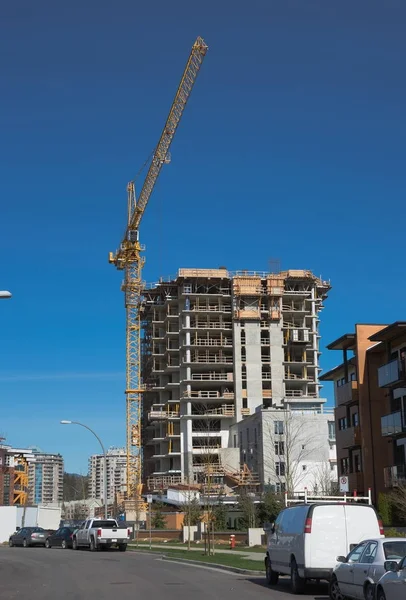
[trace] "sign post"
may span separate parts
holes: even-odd
[[[349,490],[349,481],[347,476],[341,476],[339,481],[340,487],[340,492],[345,494],[345,497]]]
[[[147,501],[149,508],[149,547],[150,551],[152,547],[152,513],[151,509],[152,505],[152,499],[153,501],[152,495],[148,494],[147,497]]]

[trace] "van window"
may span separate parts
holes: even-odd
[[[304,528],[306,519],[308,514],[309,506],[296,506],[298,507],[293,507],[284,511],[283,527],[281,528],[284,534],[300,534],[304,532]]]
[[[275,522],[275,532],[281,531],[282,529],[281,525],[282,521],[285,511],[281,511],[278,516]]]

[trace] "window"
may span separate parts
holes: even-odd
[[[284,482],[276,482],[275,487],[276,494],[277,493],[284,493],[286,488],[286,486]]]
[[[357,380],[356,379],[356,373],[354,372],[352,372],[350,376],[350,380],[353,381]]]
[[[341,418],[340,418],[338,422],[339,430],[343,430],[347,428],[347,418],[345,417]]]
[[[284,454],[284,442],[282,441],[279,441],[275,442],[275,454],[278,456],[283,456]]]
[[[275,471],[277,476],[284,476],[285,474],[285,463],[283,462],[276,462],[275,465]]]
[[[352,424],[355,428],[356,427],[359,425],[359,417],[358,413],[354,413],[352,416]]]
[[[284,431],[284,425],[283,421],[274,421],[274,433],[277,435],[283,435]]]
[[[378,545],[377,542],[371,542],[369,543],[368,543],[366,548],[360,560],[360,562],[364,563],[371,564],[374,562],[377,552]]]
[[[240,430],[239,435],[239,442],[240,450],[242,453],[243,445],[242,437],[242,433]]]
[[[247,407],[248,409],[248,400],[247,398],[243,398],[242,401],[242,408],[246,409]]]
[[[341,459],[340,464],[341,475],[345,475],[349,474],[349,458],[347,457]]]
[[[237,448],[237,436],[238,435],[234,434],[234,448]]]
[[[359,544],[348,556],[348,562],[351,563],[358,563],[360,560],[361,556],[365,549],[367,544],[366,542]]]
[[[336,436],[335,431],[335,422],[333,421],[329,421],[328,424],[328,434],[329,440],[335,440]]]
[[[302,465],[302,470],[305,471],[307,470],[307,465]]]
[[[245,346],[242,346],[241,349],[241,358],[242,362],[246,362],[246,350]]]
[[[359,454],[355,454],[353,457],[354,465],[354,471],[357,472],[361,472],[362,470],[361,461],[361,457]]]

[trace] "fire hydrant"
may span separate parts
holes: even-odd
[[[233,549],[235,548],[235,535],[231,534],[230,537],[230,548]]]

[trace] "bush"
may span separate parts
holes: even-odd
[[[378,499],[378,511],[382,519],[384,526],[388,526],[392,524],[392,504],[390,496],[384,493],[380,493]]]
[[[404,538],[406,537],[406,533],[401,532],[396,529],[393,527],[392,527],[385,530],[385,537],[395,537]]]

